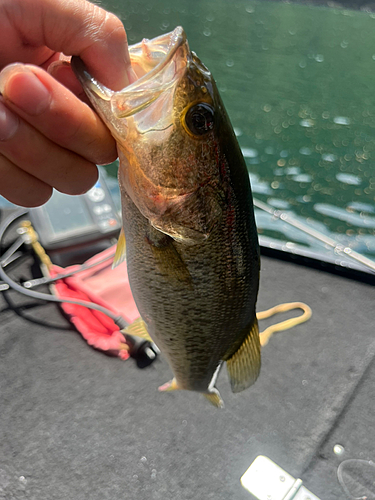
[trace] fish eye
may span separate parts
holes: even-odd
[[[188,129],[193,135],[197,136],[201,136],[211,131],[214,127],[214,110],[209,104],[203,103],[198,103],[200,104],[195,104],[189,108],[185,115],[185,122]]]

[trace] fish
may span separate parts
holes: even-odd
[[[259,285],[260,259],[251,188],[247,168],[229,118],[211,73],[190,48],[183,27],[177,27],[174,31],[129,47],[130,58],[137,80],[120,91],[114,91],[104,86],[91,75],[80,58],[72,57],[71,65],[92,105],[109,129],[117,144],[119,160],[119,182],[121,194],[123,233],[119,240],[117,260],[122,260],[126,248],[126,257],[130,286],[141,317],[126,329],[127,333],[152,339],[166,359],[173,373],[173,379],[160,387],[162,391],[181,389],[200,392],[216,407],[225,406],[216,385],[219,370],[225,362],[232,392],[237,393],[249,388],[258,378],[261,363],[259,333],[255,309]]]

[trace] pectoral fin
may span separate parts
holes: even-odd
[[[226,360],[228,374],[233,394],[234,393],[240,392],[251,386],[256,380],[259,374],[260,368],[260,345],[258,325],[257,320],[255,319],[249,330],[249,332],[237,351]]]
[[[156,268],[168,279],[175,283],[179,283],[185,286],[192,287],[192,279],[189,271],[185,263],[174,245],[173,239],[150,226],[148,232],[146,239],[151,246]]]
[[[153,342],[152,338],[150,336],[147,330],[147,327],[145,323],[142,319],[143,318],[138,318],[132,323],[124,329],[121,332],[132,336],[136,336],[148,341]]]
[[[117,266],[126,260],[126,242],[123,228],[122,228],[119,236],[115,254],[112,266],[112,269],[116,268]]]

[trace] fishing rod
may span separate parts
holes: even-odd
[[[345,255],[369,268],[373,272],[375,272],[375,262],[353,250],[349,247],[339,243],[332,238],[309,226],[299,221],[285,212],[271,207],[265,203],[253,197],[253,202],[256,207],[298,229],[333,248],[337,253]]]

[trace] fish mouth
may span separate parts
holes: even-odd
[[[176,172],[171,169],[167,173],[164,164],[168,159],[160,155],[161,147],[172,139],[176,141],[171,149],[179,154],[176,128],[180,123],[180,113],[175,108],[175,91],[189,70],[190,64],[194,65],[193,53],[189,49],[186,35],[182,27],[177,27],[171,32],[150,40],[145,39],[129,48],[130,59],[138,80],[118,91],[111,90],[92,77],[78,57],[73,57],[71,64],[91,103],[111,132],[117,143],[120,161],[119,178],[120,184],[143,216],[158,230],[170,236],[175,240],[191,244],[205,240],[212,224],[204,220],[198,220],[194,210],[201,192],[206,192],[202,181],[196,182],[181,175],[176,183]],[[154,164],[153,151],[162,166],[158,168]],[[209,205],[210,213],[217,210]]]
[[[74,55],[71,60],[72,68],[92,103],[105,122],[109,125],[110,118],[127,118],[146,108],[164,92],[175,85],[186,68],[189,51],[186,35],[183,28],[179,26],[169,33],[150,40],[144,39],[139,43],[129,46],[129,51],[132,67],[138,77],[136,81],[119,91],[114,91],[108,88],[95,79],[88,71],[82,60]]]

